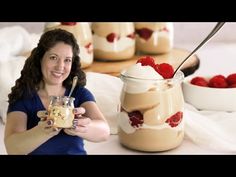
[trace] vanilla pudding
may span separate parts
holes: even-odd
[[[121,73],[121,78],[124,83],[121,95],[121,107],[118,121],[119,127],[118,133],[121,144],[135,150],[155,152],[153,151],[163,151],[175,148],[182,143],[184,135],[183,110],[184,102],[181,86],[184,76],[182,72],[178,72],[174,78],[168,79],[164,79],[150,66],[142,66],[139,62]]]
[[[134,24],[130,22],[122,22],[124,23],[118,22],[95,22],[97,23],[92,23],[93,39],[94,45],[94,56],[96,59],[105,60],[124,60],[129,59],[134,56],[135,50],[135,41],[134,28]]]
[[[54,96],[50,97],[50,103],[48,109],[49,114],[49,118],[47,119],[52,119],[54,123],[53,126],[55,127],[64,128],[68,128],[72,127],[74,118],[74,112],[73,114],[74,105],[73,103],[74,99],[73,97],[69,97],[71,98],[65,96],[63,97],[59,97]]]
[[[52,30],[58,28],[66,30],[70,32],[74,35],[77,40],[79,47],[80,51],[79,54],[82,68],[85,68],[91,65],[93,61],[93,49],[92,34],[89,23],[85,22],[81,23],[75,22],[47,22],[49,23],[45,23],[45,31]]]
[[[139,51],[146,53],[154,54],[158,54],[170,52],[170,51],[173,47],[173,40],[174,32],[173,23],[169,22],[164,22],[166,23],[160,22],[136,22],[135,24],[136,40],[136,50]]]

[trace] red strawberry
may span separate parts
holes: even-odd
[[[85,44],[85,48],[86,48],[88,53],[91,54],[93,53],[93,46],[91,42],[89,42],[86,46]]]
[[[229,85],[236,84],[236,73],[232,73],[234,74],[230,74],[226,79]]]
[[[183,116],[183,112],[180,112],[180,111],[176,113],[170,117],[164,122],[168,123],[171,127],[175,127],[179,125],[182,120]]]
[[[153,32],[153,30],[147,28],[144,28],[140,29],[136,29],[136,33],[142,38],[146,40],[148,40],[151,36]]]
[[[119,40],[119,38],[118,34],[113,33],[109,33],[111,34],[107,35],[106,40],[107,38],[107,41],[111,43],[115,41],[113,40]]]
[[[153,68],[165,79],[172,78],[174,73],[174,69],[173,68],[170,64],[166,63],[163,63],[159,64],[158,66],[158,64]]]
[[[63,25],[73,26],[76,25],[76,22],[61,22],[62,26]]]
[[[155,66],[155,59],[153,57],[147,56],[143,56],[145,57],[142,57],[139,59],[138,60],[136,63],[141,63],[142,66],[150,66],[154,68]]]
[[[236,82],[235,84],[229,85],[228,88],[236,88]]]
[[[194,77],[190,82],[191,84],[200,86],[204,87],[208,87],[208,83],[205,78],[197,76],[198,77]]]
[[[225,77],[222,75],[215,75],[217,76],[213,76],[209,81],[209,87],[218,88],[227,88],[228,86],[228,84]]]
[[[143,124],[144,120],[143,121],[143,116],[140,111],[134,111],[129,113],[128,114],[129,118],[131,122],[131,124],[133,127],[137,127],[137,128]]]

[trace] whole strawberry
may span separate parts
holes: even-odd
[[[143,56],[145,57],[142,57],[139,59],[138,60],[136,63],[141,63],[142,66],[150,66],[154,68],[155,66],[155,61],[153,57],[147,56]]]
[[[228,86],[228,84],[226,80],[225,76],[221,75],[217,75],[213,77],[209,80],[209,87],[218,88],[227,88]]]
[[[168,79],[173,77],[174,71],[173,67],[169,64],[167,63],[163,63],[159,64],[156,64],[155,69],[164,79]]]
[[[208,87],[208,83],[206,79],[202,77],[198,76],[196,77],[194,77],[190,82],[191,84],[204,87]]]
[[[228,75],[226,79],[229,85],[235,85],[236,83],[236,73],[234,73],[229,75]]]

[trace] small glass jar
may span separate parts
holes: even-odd
[[[170,52],[173,47],[173,42],[174,32],[173,23],[171,22],[137,22],[135,23],[136,43],[136,48],[137,52],[141,52],[151,54],[161,54],[165,53]]]
[[[49,115],[49,119],[52,119],[54,123],[54,127],[64,128],[68,128],[72,127],[73,123],[74,115],[73,111],[74,107],[74,102],[75,98],[66,96],[50,96],[50,103],[48,109]]]
[[[120,111],[118,119],[118,134],[120,143],[129,148],[137,150],[153,152],[158,151],[164,151],[172,149],[180,145],[184,137],[184,127],[183,116],[184,102],[181,84],[184,78],[183,72],[179,71],[174,78],[168,79],[158,79],[154,80],[146,79],[142,79],[126,76],[121,73],[121,79],[124,83],[121,95]]]
[[[125,60],[130,59],[134,56],[135,50],[135,43],[134,24],[131,22],[95,22],[97,23],[92,23],[92,28],[94,47],[94,56],[96,59],[108,61],[117,60]]]
[[[77,40],[79,47],[80,52],[79,53],[81,64],[81,68],[85,68],[89,66],[93,63],[93,55],[94,57],[93,50],[93,43],[92,34],[90,26],[91,25],[87,22],[49,22],[45,24],[45,29],[44,31],[52,30],[58,28],[66,30],[70,32],[74,35]]]

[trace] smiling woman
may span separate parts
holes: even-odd
[[[37,46],[32,50],[31,55],[27,58],[20,77],[16,80],[15,85],[8,96],[9,102],[5,132],[5,144],[7,153],[12,154],[86,154],[84,147],[83,139],[90,141],[98,142],[106,140],[110,134],[110,130],[107,121],[95,102],[93,94],[85,87],[86,83],[86,76],[81,67],[79,55],[79,47],[75,38],[72,33],[61,29],[56,29],[44,33],[41,37]],[[69,91],[72,85],[72,78],[78,75],[78,81],[74,91],[71,96],[75,98],[73,111],[74,119],[71,127],[63,128],[57,127],[53,120],[48,117],[45,113],[49,106],[50,100],[50,96],[60,97],[69,95]],[[44,111],[44,114],[37,113]]]

